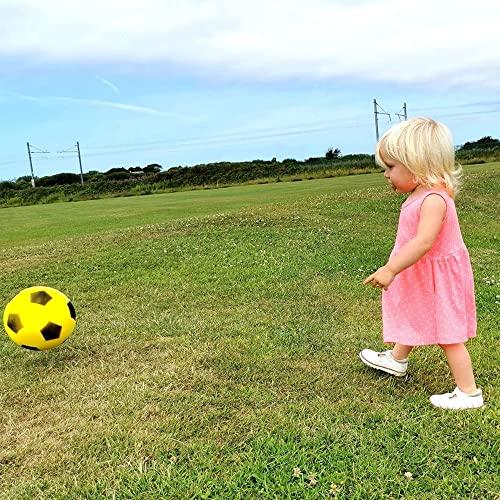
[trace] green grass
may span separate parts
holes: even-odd
[[[453,382],[439,347],[416,348],[408,376],[401,380],[382,375],[362,365],[356,354],[363,347],[381,348],[380,292],[362,286],[362,279],[385,261],[392,247],[402,198],[391,193],[380,174],[30,207],[1,209],[2,239],[0,245],[1,303],[5,305],[19,290],[37,283],[58,288],[71,297],[78,314],[76,331],[65,344],[51,351],[38,353],[17,348],[5,335],[0,338],[0,498],[18,499],[47,498],[279,498],[498,498],[498,320],[500,303],[499,215],[500,167],[499,163],[466,168],[466,184],[457,202],[463,234],[470,251],[475,273],[479,336],[468,343],[479,383],[488,402],[482,411],[443,412],[428,404],[428,395],[453,388]]]

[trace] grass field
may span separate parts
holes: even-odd
[[[478,411],[444,412],[429,405],[428,396],[455,387],[439,347],[416,348],[406,377],[398,380],[366,368],[357,357],[363,347],[381,348],[380,292],[363,286],[361,280],[385,261],[392,247],[402,198],[391,193],[380,174],[28,207],[1,209],[0,271],[3,279],[0,294],[2,308],[20,289],[37,284],[55,287],[70,296],[79,315],[75,332],[65,344],[49,352],[31,352],[15,346],[6,335],[0,336],[0,499],[56,498],[218,498],[222,499],[397,498],[499,498],[498,322],[500,309],[499,207],[500,163],[466,167],[465,186],[457,201],[463,234],[471,255],[475,274],[479,335],[468,343],[479,385],[483,388],[487,405]]]

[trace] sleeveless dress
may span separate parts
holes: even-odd
[[[476,313],[473,277],[469,254],[462,238],[454,201],[444,190],[427,190],[402,204],[395,244],[391,256],[396,254],[407,242],[416,236],[420,215],[420,208],[425,198],[431,194],[437,194],[443,198],[446,203],[446,212],[441,229],[430,251],[414,264],[397,275],[387,291],[382,291],[383,342],[388,343],[400,343],[407,346],[462,343],[476,335]]]

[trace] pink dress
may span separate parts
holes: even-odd
[[[430,251],[414,264],[397,275],[387,291],[382,292],[383,339],[385,343],[400,343],[407,346],[462,343],[476,335],[476,314],[473,275],[468,251],[464,244],[453,199],[444,190],[428,190],[402,204],[395,244],[391,256],[396,254],[408,241],[416,236],[422,202],[430,194],[438,194],[445,200],[447,209],[440,232]]]

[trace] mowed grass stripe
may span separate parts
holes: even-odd
[[[80,202],[8,208],[0,209],[0,223],[3,230],[1,247],[27,242],[47,241],[73,235],[88,234],[141,225],[191,217],[202,217],[223,212],[231,212],[275,202],[302,199],[324,193],[339,192],[381,185],[384,179],[378,174],[357,175],[357,183],[351,182],[349,177],[340,177],[307,181],[231,187],[219,189],[185,191],[154,195],[94,200]]]

